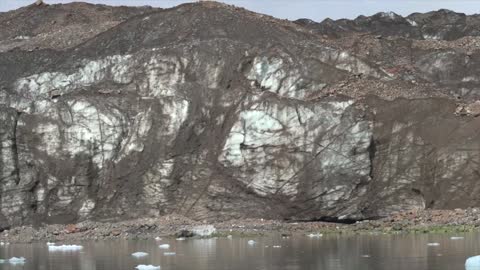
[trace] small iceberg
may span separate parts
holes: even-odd
[[[48,242],[45,244],[48,246],[54,246],[55,244],[56,243]]]
[[[50,245],[49,247],[48,245],[48,250],[53,252],[57,251],[68,252],[79,251],[83,249],[83,246],[75,245],[64,245],[58,246]]]
[[[250,245],[254,245],[256,242],[253,240],[249,240],[247,243]]]
[[[370,255],[366,254],[360,256],[363,258],[370,258]]]
[[[137,252],[130,254],[134,257],[139,258],[143,257],[148,256],[148,253],[144,252]]]
[[[177,241],[183,241],[187,239],[183,237],[182,237],[176,238]]]
[[[9,242],[0,242],[0,246],[9,245]]]
[[[453,236],[449,238],[452,240],[463,240],[464,238],[465,237],[461,237]]]
[[[440,244],[435,242],[433,243],[427,243],[427,246],[439,246]]]
[[[281,248],[281,246],[279,245],[274,245],[273,248]]]
[[[306,235],[311,238],[319,238],[323,236],[324,235],[319,233],[315,234],[311,233],[311,234]]]
[[[476,270],[480,269],[480,255],[472,257],[471,257],[466,260],[465,266],[466,270]]]
[[[207,237],[212,235],[216,232],[216,228],[212,225],[202,225],[198,226],[195,226],[192,230],[193,234],[202,237]]]
[[[170,248],[170,245],[168,244],[162,244],[158,246],[158,247],[162,249],[166,249]]]
[[[227,237],[228,239],[232,239],[233,236],[232,235],[228,235]]]
[[[163,239],[159,237],[155,237],[156,242],[157,241],[161,241]]]
[[[172,256],[176,255],[176,252],[164,252],[163,255],[166,256]]]
[[[11,258],[7,261],[11,264],[24,264],[26,260],[24,257],[13,257]]]
[[[159,270],[160,268],[160,266],[148,265],[139,265],[135,267],[136,269],[141,270]]]

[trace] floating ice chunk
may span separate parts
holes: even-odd
[[[159,270],[160,268],[160,266],[148,265],[139,265],[135,267],[136,269],[141,270]]]
[[[0,242],[0,246],[9,245],[9,242]]]
[[[157,241],[161,241],[163,239],[159,237],[156,237],[155,240]]]
[[[163,255],[166,256],[171,256],[176,255],[176,252],[164,252]]]
[[[45,244],[48,246],[54,246],[55,244],[56,243],[48,242]]]
[[[148,256],[148,253],[144,252],[134,252],[136,253],[132,253],[131,255],[137,258]]]
[[[7,261],[11,264],[24,264],[26,259],[23,257],[13,257],[11,258]]]
[[[256,242],[253,240],[249,240],[247,243],[250,245],[254,245]]]
[[[318,233],[314,234],[313,233],[306,235],[311,238],[318,238],[323,236],[323,234]]]
[[[167,249],[171,247],[170,246],[169,244],[163,244],[159,245],[159,248],[163,249]]]
[[[467,259],[465,265],[466,270],[476,270],[480,269],[480,255],[476,256],[474,256]]]
[[[438,246],[441,244],[437,243],[433,242],[435,243],[427,243],[427,246]]]
[[[183,237],[182,237],[176,238],[177,241],[183,241],[187,239]]]
[[[371,256],[367,254],[363,254],[365,255],[361,255],[361,257],[365,258],[369,258]]]
[[[273,248],[281,248],[281,246],[279,245],[274,245]]]
[[[458,237],[454,236],[449,238],[452,240],[462,240],[465,238],[463,237]]]
[[[48,250],[53,252],[54,251],[60,251],[64,252],[75,251],[79,251],[83,249],[83,246],[75,245],[64,245],[58,246],[50,245],[49,247],[48,245]]]
[[[228,235],[227,237],[228,239],[232,239],[233,236],[232,235]]]

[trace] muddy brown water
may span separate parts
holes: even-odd
[[[124,240],[112,241],[99,241],[57,244],[79,244],[83,246],[82,251],[70,252],[49,252],[46,243],[22,244],[13,244],[0,246],[0,258],[5,259],[22,256],[26,258],[25,264],[13,265],[6,263],[0,264],[0,269],[81,270],[133,270],[139,264],[160,265],[162,270],[173,269],[183,270],[230,269],[282,269],[295,270],[299,269],[344,270],[465,270],[464,264],[467,257],[480,254],[480,234],[475,233],[451,235],[370,235],[352,236],[330,235],[317,238],[312,238],[305,235],[295,235],[285,239],[278,235],[250,238],[234,237],[230,238],[192,239],[178,241],[174,239],[131,241]],[[140,251],[150,253],[145,258],[134,258],[131,254]],[[170,243],[170,249],[161,249],[157,246]],[[163,252],[175,252],[175,255],[166,256]],[[452,240],[452,236],[464,237],[464,239]],[[254,245],[247,244],[250,239],[256,240]],[[428,243],[438,243],[438,246],[429,246]]]

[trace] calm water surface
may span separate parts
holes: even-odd
[[[68,243],[59,244],[80,244],[84,246],[83,250],[78,252],[49,252],[45,243],[27,244],[13,244],[0,247],[0,258],[26,257],[26,264],[14,266],[7,264],[0,264],[0,269],[81,270],[133,270],[139,264],[147,264],[160,265],[162,270],[173,269],[183,270],[240,269],[277,269],[370,270],[462,270],[467,257],[480,254],[480,234],[462,234],[453,236],[463,236],[464,240],[450,240],[451,235],[400,235],[324,236],[320,238],[312,238],[302,235],[293,236],[287,239],[277,236],[254,238],[256,244],[252,246],[247,243],[250,238],[189,239],[185,241],[177,241],[173,239],[136,241],[107,241]],[[148,252],[149,256],[139,259],[132,257],[131,253],[138,251]],[[158,244],[170,243],[170,250],[159,249]],[[176,252],[175,256],[165,256],[164,252]],[[438,242],[440,246],[427,246],[432,242]]]

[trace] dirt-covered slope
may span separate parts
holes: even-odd
[[[78,2],[68,4],[42,5],[38,6],[34,4],[12,11],[0,14],[0,52],[20,48],[24,50],[32,50],[49,48],[59,50],[73,47],[105,31],[134,16],[160,10],[149,7],[140,7],[136,8],[128,7],[115,7],[103,5],[95,5]]]

